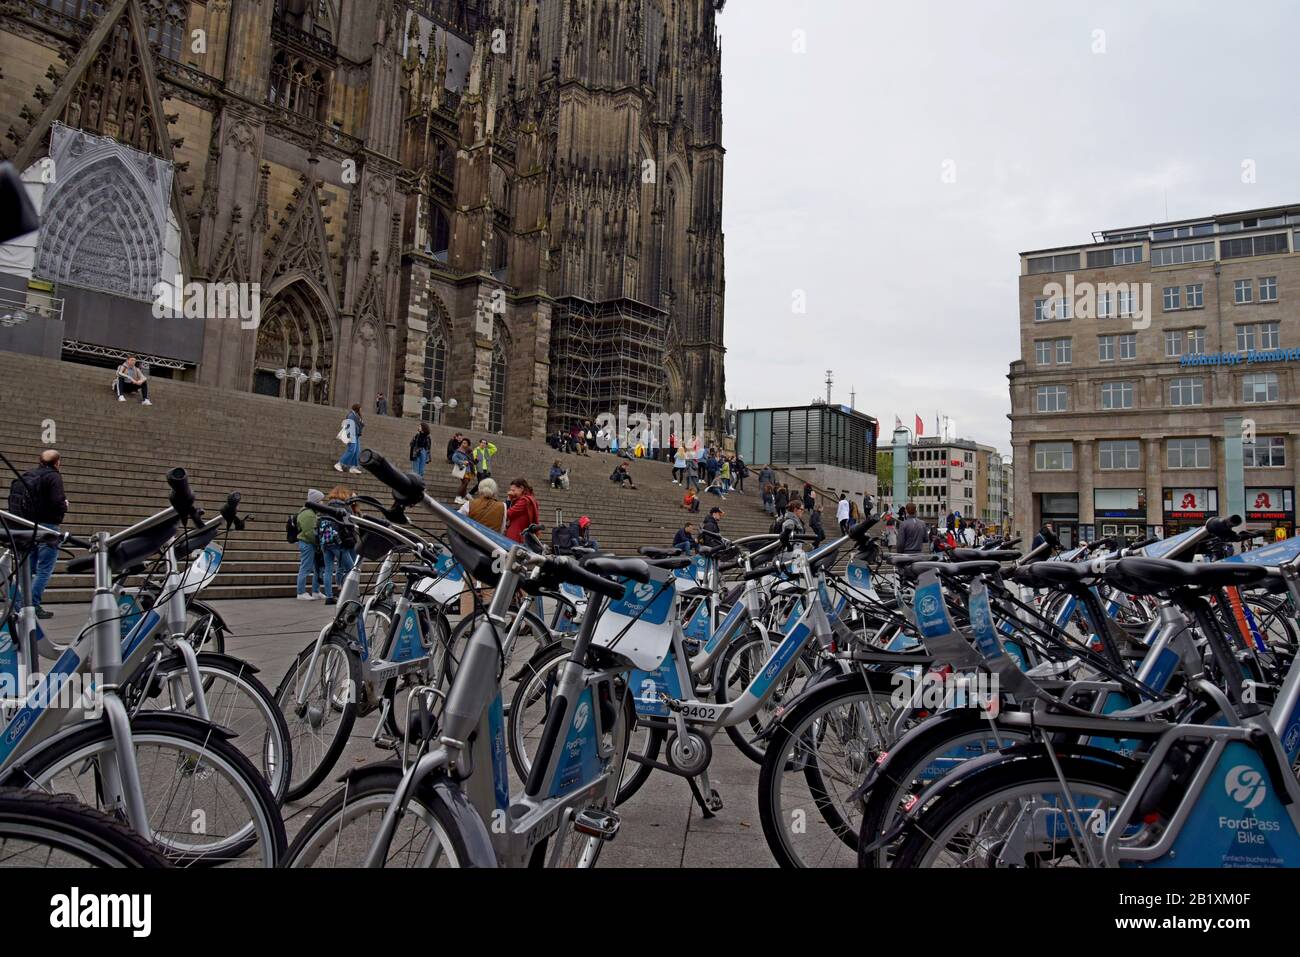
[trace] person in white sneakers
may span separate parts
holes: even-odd
[[[320,582],[321,575],[318,570],[317,553],[319,546],[317,534],[317,514],[305,506],[297,513],[296,520],[299,530],[297,541],[299,556],[299,568],[297,578],[297,600],[322,600],[326,598]],[[313,504],[322,504],[325,499],[324,493],[316,489],[310,489],[307,494],[307,501]],[[311,591],[308,590],[308,579],[311,579]]]
[[[114,384],[114,390],[120,403],[126,400],[126,395],[140,392],[141,405],[148,406],[153,405],[148,396],[148,380],[139,367],[135,356],[128,356],[122,365],[117,368]]]

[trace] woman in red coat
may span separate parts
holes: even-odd
[[[505,534],[510,540],[522,543],[524,531],[531,526],[539,523],[540,517],[538,505],[529,482],[523,478],[517,478],[510,483],[508,490],[509,505],[506,518],[507,524]]]

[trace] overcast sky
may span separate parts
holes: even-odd
[[[879,417],[886,433],[897,413],[908,426],[919,413],[931,435],[936,411],[950,415],[961,435],[1009,451],[1007,365],[1018,357],[1017,282],[1020,251],[1088,241],[1095,230],[1300,201],[1300,69],[1295,56],[1300,10],[1294,2],[954,2],[883,3],[876,0],[730,0],[722,14],[725,178],[727,397],[737,408],[805,403],[824,392],[825,369],[836,373],[832,401],[846,403],[855,386],[857,408]],[[1254,162],[1255,183],[1242,183],[1245,160]],[[799,290],[806,296],[806,313],[793,311]],[[942,182],[945,169],[955,170],[955,183]]]

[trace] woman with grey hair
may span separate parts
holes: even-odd
[[[465,502],[459,510],[462,514],[466,514],[473,520],[498,533],[504,533],[506,525],[506,505],[498,499],[498,486],[494,479],[486,478],[479,482],[473,498]]]

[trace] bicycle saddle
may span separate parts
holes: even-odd
[[[944,576],[960,578],[972,578],[984,574],[997,573],[1002,569],[999,562],[992,560],[972,560],[959,562],[945,562],[933,561],[912,563],[909,569],[911,573],[918,574],[932,570]]]
[[[1088,564],[1056,561],[1041,561],[1014,569],[1010,577],[1022,584],[1033,587],[1040,587],[1081,583],[1095,578],[1096,574]]]
[[[1180,587],[1218,588],[1222,587],[1252,585],[1269,577],[1269,570],[1263,566],[1232,562],[1190,563],[1164,559],[1130,557],[1121,559],[1105,572],[1105,580],[1131,591],[1159,591]]]
[[[890,562],[898,568],[903,568],[921,562],[933,561],[933,556],[924,554],[901,554],[895,553],[885,555],[886,560]]]
[[[673,558],[682,555],[681,549],[675,548],[668,548],[653,546],[643,546],[638,549],[638,553],[650,559],[664,559]]]
[[[161,550],[176,532],[176,522],[171,522],[147,532],[118,542],[110,547],[108,553],[110,569],[115,576],[139,564],[145,559]],[[67,573],[78,574],[93,570],[94,566],[94,555],[85,555],[69,562],[66,568]]]
[[[990,549],[964,548],[953,548],[948,553],[955,562],[990,560],[1002,562],[1017,561],[1022,557],[1022,553],[1011,549]]]

